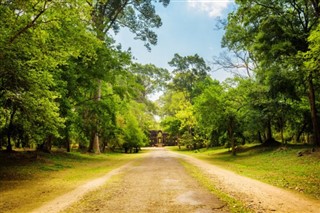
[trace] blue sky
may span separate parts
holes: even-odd
[[[173,57],[175,53],[185,56],[197,54],[204,58],[209,64],[213,56],[218,56],[221,51],[221,39],[224,32],[215,30],[215,25],[217,21],[217,17],[226,18],[227,14],[234,8],[234,4],[232,0],[171,0],[169,6],[165,8],[160,4],[155,7],[162,20],[163,24],[161,28],[155,30],[158,36],[158,43],[156,46],[152,46],[152,50],[149,52],[144,46],[143,42],[134,39],[134,35],[127,30],[123,29],[116,36],[116,40],[122,44],[123,49],[128,49],[130,46],[133,55],[138,63],[145,64],[150,63],[162,68],[173,69],[167,64]],[[231,75],[223,71],[218,71],[213,73],[212,72],[212,77],[221,81],[230,76]]]

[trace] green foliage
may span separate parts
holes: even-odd
[[[193,56],[189,56],[183,57],[178,54],[175,54],[173,59],[169,63],[169,65],[175,68],[173,71],[174,76],[173,81],[171,85],[169,85],[172,89],[177,91],[184,92],[187,98],[191,100],[199,94],[199,91],[196,90],[196,85],[200,82],[205,80],[208,75],[210,68],[206,64],[203,58],[196,54]]]
[[[310,34],[309,39],[308,37],[309,47],[309,51],[304,54],[305,63],[304,61],[304,63],[306,67],[310,70],[315,73],[315,76],[319,76],[318,75],[320,69],[319,64],[320,57],[319,59],[320,47],[320,37],[319,39],[320,33],[320,24],[318,24],[317,28],[314,29]]]
[[[159,0],[161,1],[153,0],[131,1],[126,0],[114,1],[108,1],[100,0],[94,1],[93,8],[93,19],[95,31],[97,32],[97,37],[104,41],[107,32],[112,29],[117,33],[121,27],[126,27],[132,32],[136,35],[136,39],[139,39],[145,42],[145,46],[150,50],[150,46],[157,44],[157,37],[156,33],[151,29],[155,28],[159,28],[162,24],[160,16],[156,13],[154,4],[158,2],[165,6],[165,7],[169,4],[170,0]]]
[[[122,113],[118,115],[117,120],[117,125],[121,130],[120,134],[117,135],[117,138],[120,139],[119,142],[124,149],[126,153],[130,151],[130,154],[132,151],[137,152],[138,152],[140,148],[146,145],[148,141],[145,129],[143,129],[143,125],[146,125],[143,123],[143,118],[141,118],[143,115],[143,111],[138,110],[137,107],[137,103],[133,102],[131,102],[126,105],[126,106],[122,108]]]
[[[118,26],[127,27],[148,45],[156,43],[156,35],[151,29],[161,27],[161,19],[156,13],[153,4],[159,1],[96,1],[92,2],[84,0],[50,1],[45,0],[35,1],[0,1],[0,10],[3,17],[0,21],[0,63],[0,122],[1,142],[0,147],[5,146],[11,151],[13,143],[17,147],[27,147],[37,145],[46,151],[50,151],[52,145],[64,147],[69,151],[72,144],[77,145],[81,148],[91,146],[95,136],[99,136],[102,149],[107,146],[120,146],[115,136],[121,137],[126,141],[133,141],[140,146],[144,145],[146,140],[145,134],[150,125],[154,125],[153,115],[156,107],[147,99],[146,95],[161,88],[169,76],[167,70],[160,69],[152,65],[142,65],[136,64],[130,68],[132,54],[120,50],[109,36],[108,31]],[[121,116],[131,121],[121,129],[117,123],[117,116]],[[138,106],[129,118],[123,109],[132,105]],[[165,7],[170,1],[160,1]]]
[[[285,128],[299,127],[293,131],[300,132],[309,132],[307,126],[313,125],[314,141],[319,144],[320,139],[317,109],[319,106],[317,99],[319,90],[317,86],[319,81],[315,72],[315,62],[314,58],[319,54],[313,54],[312,49],[316,50],[317,42],[314,36],[317,34],[317,27],[319,19],[319,12],[318,1],[295,1],[291,0],[271,1],[266,1],[262,0],[256,1],[247,0],[245,1],[235,1],[238,5],[237,9],[228,16],[228,24],[225,26],[226,32],[223,39],[223,46],[227,47],[232,51],[245,51],[249,53],[255,64],[254,77],[258,90],[253,87],[252,92],[248,93],[250,99],[250,121],[253,117],[257,123],[258,121],[259,134],[267,129],[268,134],[266,136],[267,141],[272,139],[271,125],[275,131],[281,132],[281,141],[285,141],[283,134]],[[309,99],[309,108],[312,120],[308,120],[304,113],[296,106],[305,104],[305,98]]]
[[[14,3],[0,4],[0,10],[7,14],[6,18],[2,19],[0,26],[6,33],[1,36],[0,43],[1,73],[0,98],[1,104],[6,112],[7,121],[4,127],[7,137],[7,145],[9,150],[11,145],[10,138],[14,137],[26,140],[31,140],[35,143],[39,144],[45,140],[49,134],[59,138],[59,129],[63,127],[64,123],[64,119],[60,117],[58,100],[60,93],[54,89],[60,85],[55,80],[56,70],[58,66],[66,63],[69,57],[77,57],[81,49],[78,42],[85,36],[93,41],[94,39],[85,29],[85,25],[84,20],[89,16],[85,12],[87,8],[83,7],[80,12],[80,4],[84,3],[80,2],[69,1],[70,8],[65,4],[54,2],[40,1],[36,4],[32,1],[23,3],[18,1]],[[21,127],[20,137],[13,131],[17,125]],[[77,30],[79,33],[72,33]],[[79,17],[80,13],[84,17]]]
[[[166,83],[170,78],[168,70],[162,68],[158,68],[154,65],[150,64],[145,65],[137,64],[137,63],[132,65],[131,70],[131,71],[136,77],[137,84],[141,85],[143,86],[142,97],[146,98],[147,95],[151,95],[162,90],[166,84]]]

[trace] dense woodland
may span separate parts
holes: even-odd
[[[236,0],[236,10],[228,15],[228,20],[222,20],[220,26],[226,31],[221,45],[229,51],[207,62],[197,54],[190,56],[181,56],[177,52],[169,63],[173,72],[150,64],[146,65],[135,63],[129,50],[125,52],[114,40],[113,35],[123,28],[127,28],[150,49],[157,43],[157,36],[152,29],[162,27],[161,18],[156,14],[155,4],[169,5],[169,0],[100,0],[93,1],[83,0],[0,0],[0,147],[10,151],[14,148],[34,148],[49,152],[53,146],[65,148],[69,152],[72,146],[92,152],[99,153],[107,147],[111,149],[122,148],[128,151],[147,145],[149,130],[158,128],[154,115],[158,114],[161,118],[161,126],[169,135],[169,139],[181,145],[185,145],[193,149],[206,146],[231,146],[234,155],[238,144],[258,142],[267,145],[294,143],[310,143],[320,146],[320,128],[318,110],[320,106],[320,2],[316,0]],[[223,69],[234,73],[234,77],[221,82],[213,79],[215,69]],[[157,102],[152,102],[147,98],[155,92],[160,90],[164,93]]]

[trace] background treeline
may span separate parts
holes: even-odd
[[[130,51],[123,51],[114,42],[111,35],[123,27],[129,28],[132,33],[136,34],[137,39],[144,41],[147,48],[157,43],[157,35],[151,30],[161,26],[161,19],[155,12],[154,4],[159,3],[166,7],[170,0],[151,1],[105,0],[92,1],[82,0],[0,0],[0,149],[5,148],[10,151],[15,147],[30,147],[45,151],[50,151],[52,146],[65,147],[69,152],[72,144],[76,145],[91,152],[99,152],[108,145],[111,149],[119,147],[124,148],[126,152],[144,145],[148,143],[148,130],[155,125],[153,116],[155,107],[147,98],[153,92],[161,89],[163,83],[168,77],[168,71],[151,65],[142,65],[133,63]]]
[[[234,73],[235,77],[220,83],[212,79],[208,74],[210,70],[205,61],[197,55],[184,57],[178,55],[170,62],[175,74],[171,83],[159,102],[162,109],[162,126],[171,134],[171,138],[191,148],[225,145],[232,147],[233,153],[235,153],[235,146],[247,142],[259,142],[269,145],[292,142],[320,144],[319,114],[320,86],[320,5],[318,0],[236,0],[237,8],[234,12],[230,13],[227,20],[221,21],[221,25],[226,30],[221,46],[228,48],[228,53],[215,57],[211,63],[213,69],[226,69]]]

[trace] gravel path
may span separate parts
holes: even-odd
[[[114,181],[112,181],[93,193],[85,197],[79,202],[70,207],[66,212],[102,212],[131,213],[148,213],[161,212],[184,213],[193,212],[198,213],[221,212],[227,212],[226,205],[219,200],[206,189],[202,188],[185,170],[177,158],[164,149],[155,149],[146,157],[135,163],[129,167]]]
[[[171,153],[171,155],[183,159],[201,169],[204,173],[208,175],[218,188],[244,203],[255,212],[270,212],[293,213],[320,213],[320,204],[319,200],[310,199],[300,194],[284,190],[259,181],[236,174],[235,173],[221,168],[189,156],[175,153]]]
[[[198,184],[196,180],[191,177],[180,163],[179,158],[192,164],[199,168],[209,177],[218,188],[246,204],[250,208],[255,212],[285,212],[296,213],[320,212],[320,205],[319,201],[309,199],[301,195],[289,192],[255,180],[241,176],[189,156],[179,154],[167,151],[161,148],[157,148],[152,151],[142,159],[132,162],[113,171],[98,179],[92,181],[56,199],[33,212],[41,212],[49,213],[60,212],[102,212],[129,213],[159,212],[186,213],[193,212],[197,213],[218,212],[228,212],[227,206],[208,191]]]

